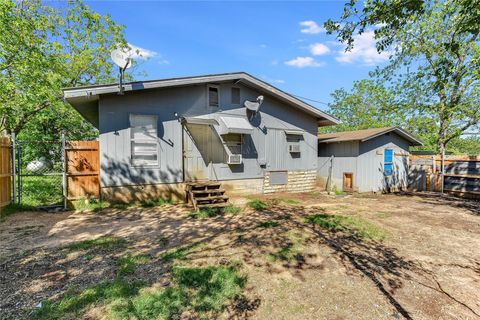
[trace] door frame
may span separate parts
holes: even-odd
[[[343,191],[346,192],[353,192],[354,186],[354,176],[353,172],[343,172]],[[351,184],[351,187],[347,187],[346,184],[346,178],[349,174],[350,178]]]

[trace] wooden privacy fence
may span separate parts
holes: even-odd
[[[7,205],[11,203],[11,178],[12,174],[11,171],[12,167],[11,160],[11,149],[10,139],[7,137],[0,137],[0,208]]]
[[[450,193],[473,198],[480,198],[480,157],[470,156],[445,156],[444,163],[445,172],[444,175],[444,191]],[[440,192],[442,187],[441,170],[441,156],[410,156],[410,187],[415,190],[426,191],[435,191]]]
[[[67,200],[75,200],[87,198],[100,198],[99,170],[100,166],[99,159],[99,145],[98,141],[69,141],[65,142],[66,180]]]

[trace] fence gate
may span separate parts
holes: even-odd
[[[16,202],[23,206],[40,207],[60,207],[65,205],[64,194],[65,179],[64,168],[64,150],[65,146],[64,135],[60,139],[48,141],[43,140],[39,141],[35,140],[13,140],[16,175],[15,183],[16,197]]]

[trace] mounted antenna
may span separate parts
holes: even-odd
[[[128,51],[127,52],[123,49],[119,48],[115,49],[111,52],[111,57],[113,61],[119,68],[119,90],[118,94],[123,96],[123,82],[125,70],[131,67],[132,65],[132,60]]]

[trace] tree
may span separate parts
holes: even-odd
[[[79,0],[54,8],[46,5],[40,0],[31,0],[19,1],[5,0],[0,2],[0,131],[25,135],[38,134],[44,135],[57,134],[59,130],[68,130],[70,134],[79,136],[93,134],[93,128],[82,119],[82,117],[63,101],[61,88],[114,81],[116,72],[109,60],[110,51],[119,44],[123,47],[127,45],[123,37],[123,27],[114,23],[109,16],[103,16],[93,11]]]
[[[464,0],[428,1],[371,0],[366,2],[363,10],[359,10],[354,0],[346,4],[344,14],[340,20],[335,22],[327,21],[326,26],[331,33],[335,32],[340,40],[347,44],[347,49],[354,45],[355,34],[371,28],[375,29],[378,50],[391,52],[390,62],[385,68],[377,69],[374,75],[393,91],[395,99],[394,108],[403,108],[402,112],[408,117],[418,120],[422,118],[433,121],[435,130],[435,141],[438,152],[442,152],[448,143],[458,138],[466,131],[478,127],[480,119],[480,67],[480,47],[479,42],[480,24],[470,25],[474,22],[479,22],[480,0],[468,1]],[[359,14],[359,19],[355,18],[355,14]]]
[[[390,112],[391,107],[394,102],[392,94],[379,84],[372,80],[355,81],[353,89],[348,91],[343,88],[335,90],[331,95],[334,101],[333,103],[329,104],[329,113],[333,115],[343,122],[338,125],[324,128],[330,131],[342,131],[363,129],[377,127],[384,127],[402,124],[403,116],[394,112]]]

